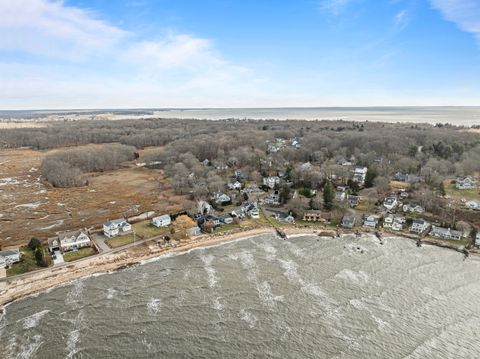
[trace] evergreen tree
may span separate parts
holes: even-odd
[[[330,181],[327,181],[324,187],[323,194],[324,205],[326,209],[331,209],[333,206],[333,201],[335,197],[335,195],[333,187]]]
[[[373,187],[375,178],[377,177],[377,175],[376,171],[372,168],[368,168],[365,179],[365,187],[368,188]]]

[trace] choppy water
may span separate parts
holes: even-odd
[[[406,239],[390,238],[381,246],[374,237],[331,239],[300,237],[285,241],[266,235],[209,248],[194,250],[182,255],[167,256],[143,265],[116,273],[83,279],[10,305],[0,323],[0,357],[7,358],[333,358],[478,358],[480,354],[480,261],[472,259],[465,260],[459,253],[434,247],[417,248],[414,243]]]

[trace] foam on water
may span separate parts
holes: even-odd
[[[149,314],[154,315],[158,314],[160,312],[162,304],[161,301],[161,299],[157,298],[151,298],[149,302],[147,304],[147,309]]]
[[[38,312],[31,315],[32,316],[27,317],[22,320],[24,330],[25,329],[31,329],[37,327],[41,320],[46,314],[50,312],[50,310],[45,310]]]

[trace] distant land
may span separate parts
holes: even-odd
[[[112,120],[142,118],[169,118],[218,120],[225,119],[258,119],[281,120],[293,119],[306,120],[335,120],[385,122],[393,123],[398,122],[410,123],[449,124],[460,126],[471,126],[480,125],[480,106],[464,107],[446,106],[444,107],[311,107],[277,108],[179,108],[125,109],[80,109],[58,110],[18,110],[0,111],[0,118],[3,122],[14,121],[42,121],[100,119],[108,119]]]

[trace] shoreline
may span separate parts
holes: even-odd
[[[237,231],[226,232],[214,235],[201,235],[185,241],[174,247],[159,247],[155,244],[153,239],[134,247],[126,248],[117,252],[85,258],[61,267],[54,267],[9,278],[0,283],[0,314],[12,302],[41,293],[82,278],[91,276],[111,273],[137,265],[145,264],[152,260],[161,259],[162,256],[172,254],[182,254],[198,248],[206,248],[233,241],[265,234],[279,234],[274,226],[267,226]],[[280,228],[287,237],[295,237],[301,235],[310,235],[337,238],[345,234],[358,235],[377,235],[380,241],[382,237],[398,237],[418,241],[419,237],[403,233],[394,234],[389,232],[362,230],[349,230],[341,228],[327,228],[319,226],[296,226]],[[446,244],[422,240],[422,243],[449,249],[468,256],[464,250]]]

